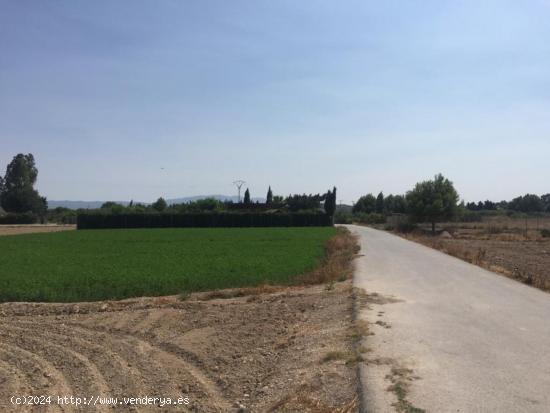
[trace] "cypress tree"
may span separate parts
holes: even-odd
[[[329,190],[326,195],[325,198],[324,208],[326,213],[330,216],[334,216],[335,211],[336,207],[336,187],[334,187],[332,191]]]
[[[383,192],[380,192],[377,197],[376,200],[376,212],[380,214],[382,214],[384,211],[384,197]]]

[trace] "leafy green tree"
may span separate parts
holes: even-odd
[[[354,214],[359,213],[372,213],[376,211],[376,198],[372,194],[368,194],[359,198],[357,202],[354,205],[352,211]]]
[[[376,213],[382,214],[384,211],[384,197],[383,192],[380,192],[377,197],[376,200],[375,209],[376,207]]]
[[[196,201],[197,206],[198,206],[200,211],[207,211],[222,210],[226,207],[225,206],[223,202],[217,199],[213,198],[204,198],[206,199],[201,199]]]
[[[392,212],[395,213],[399,213],[403,214],[406,213],[407,209],[406,199],[405,196],[401,195],[395,195],[394,198],[393,203],[393,207]]]
[[[324,209],[327,215],[333,217],[336,209],[336,187],[334,187],[332,191],[332,193],[329,189],[325,197]]]
[[[217,199],[213,198],[203,198],[205,199],[200,199],[193,202],[189,204],[191,210],[202,211],[208,211],[221,210],[225,207],[223,202]]]
[[[394,207],[394,195],[390,194],[390,195],[384,197],[384,203],[383,208],[384,212],[389,213],[393,213]]]
[[[434,176],[434,180],[430,180],[417,183],[414,189],[408,192],[406,197],[408,206],[409,213],[418,220],[432,223],[432,233],[435,233],[435,225],[442,220],[450,219],[454,217],[457,211],[457,205],[459,197],[451,181],[443,177],[442,173]]]
[[[32,154],[17,154],[7,166],[5,175],[0,181],[0,204],[6,211],[17,213],[31,212],[43,216],[47,209],[47,201],[45,197],[41,197],[34,187],[38,174],[34,158]]]
[[[266,197],[266,203],[267,205],[271,205],[273,202],[273,194],[270,186],[269,185],[268,191]]]
[[[402,195],[394,195],[390,194],[384,198],[384,211],[387,213],[406,213],[406,206],[405,197]]]
[[[127,211],[127,209],[124,205],[111,201],[107,201],[102,204],[100,208],[101,209],[105,210],[109,210],[110,213],[115,214],[121,214]]]
[[[251,204],[251,201],[249,189],[247,188],[244,195],[244,204]]]
[[[167,206],[168,206],[166,201],[161,197],[160,197],[152,204],[152,208],[159,212],[166,210]]]
[[[132,206],[131,210],[135,212],[144,213],[148,211],[149,207],[146,205],[140,203],[136,203]]]
[[[496,210],[497,208],[497,207],[496,203],[489,200],[486,200],[483,205],[483,209],[486,210]]]
[[[526,194],[526,195],[515,198],[509,203],[509,208],[513,210],[526,213],[541,212],[544,210],[544,203],[539,196],[532,194]]]
[[[101,205],[100,209],[113,209],[111,208],[121,205],[113,201],[106,201]]]

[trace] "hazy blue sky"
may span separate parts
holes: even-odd
[[[172,197],[214,193],[233,194],[232,181],[238,178],[248,181],[253,196],[264,196],[269,183],[277,194],[320,192],[336,184],[340,199],[348,203],[367,192],[400,193],[439,172],[452,179],[464,200],[510,198],[523,192],[550,193],[550,0],[444,1],[279,1],[184,1],[52,1],[0,0],[0,167],[3,174],[6,164],[16,152],[33,152],[39,167],[38,189],[50,199],[153,200],[159,196]]]

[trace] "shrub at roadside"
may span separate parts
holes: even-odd
[[[340,210],[336,210],[334,217],[334,223],[337,224],[352,224],[353,222],[354,216],[349,212],[344,211]]]
[[[297,284],[313,284],[326,283],[334,281],[343,281],[351,276],[353,269],[352,261],[360,249],[356,236],[351,233],[347,228],[341,227],[337,227],[337,234],[328,240],[325,245],[325,255],[323,263],[316,269],[297,278]]]
[[[364,214],[366,213],[357,213],[359,214],[355,214],[355,221],[364,224],[382,224],[386,223],[386,216],[382,214],[374,213]]]
[[[396,224],[395,229],[397,232],[404,233],[408,233],[413,231],[417,229],[418,226],[416,224],[409,221],[401,221]]]

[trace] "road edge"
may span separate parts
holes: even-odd
[[[365,384],[363,378],[366,374],[367,364],[360,361],[358,364],[356,375],[357,375],[357,392],[359,401],[358,412],[361,413],[367,413],[367,404],[365,388]],[[357,269],[356,260],[353,261],[352,278],[352,285],[353,291],[352,293],[353,301],[352,321],[355,326],[360,319],[361,303],[358,294],[359,290],[356,286],[356,275]],[[356,354],[360,354],[360,348],[364,339],[362,336],[358,336],[355,340],[354,345]],[[347,226],[346,227],[352,234],[357,235],[357,233]],[[360,247],[361,243],[357,243]],[[357,252],[360,254],[361,250]]]

